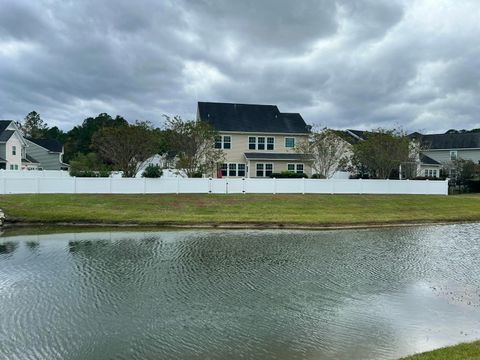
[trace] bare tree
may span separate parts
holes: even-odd
[[[192,177],[204,175],[211,175],[215,174],[219,165],[225,161],[225,156],[222,150],[215,148],[215,140],[217,133],[208,123],[200,121],[184,121],[178,115],[172,118],[165,116],[165,122],[166,128],[164,132],[166,139],[167,147],[173,151],[176,155],[177,159],[176,167],[185,171],[188,177]]]
[[[94,134],[92,141],[93,146],[104,160],[112,164],[114,168],[122,171],[124,177],[135,177],[141,163],[153,155],[156,149],[158,141],[156,134],[150,123],[146,122],[136,122],[134,125],[130,124],[119,126],[102,128]]]
[[[328,128],[324,128],[318,131],[314,130],[312,131],[308,140],[299,143],[296,148],[296,151],[304,156],[304,161],[311,165],[313,172],[325,178],[331,178],[338,169],[347,163],[349,154],[351,153],[350,146],[347,142],[338,135],[337,131]]]

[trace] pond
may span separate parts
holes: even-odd
[[[42,235],[0,236],[0,359],[376,359],[394,359],[407,354],[480,338],[480,224],[360,230],[323,231],[226,231],[210,230],[146,232],[86,232]]]

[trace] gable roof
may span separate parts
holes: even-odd
[[[480,133],[453,133],[451,134],[437,134],[421,135],[420,138],[422,143],[425,147],[426,150],[435,149],[465,149],[480,148]]]
[[[13,120],[0,120],[0,134],[9,126],[12,121]]]
[[[299,113],[281,113],[276,105],[241,104],[229,103],[198,102],[198,111],[197,116],[199,120],[208,122],[218,131],[260,132],[269,133],[306,133],[310,132],[310,128],[305,122]]]
[[[422,164],[431,165],[442,165],[439,162],[421,153],[420,156],[420,161]]]
[[[26,138],[30,141],[52,152],[56,152],[61,153],[63,150],[63,146],[58,140],[52,139],[38,139]]]
[[[2,132],[0,132],[0,142],[5,142],[9,140],[10,138],[15,132],[14,130],[5,130]]]

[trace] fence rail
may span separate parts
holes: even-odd
[[[0,194],[27,194],[31,193],[48,194],[60,193],[75,194],[176,194],[184,193],[227,194],[269,193],[274,194],[398,194],[448,195],[448,181],[410,180],[354,180],[332,179],[325,180],[317,179],[228,179],[188,178],[162,178],[158,179],[144,178],[98,178],[54,177],[0,177]]]

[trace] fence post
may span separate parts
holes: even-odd
[[[112,179],[113,179],[110,175],[109,180],[109,193],[112,194]]]
[[[177,184],[176,193],[178,196],[179,192],[180,182],[180,177],[177,177]]]
[[[143,194],[146,194],[146,177],[143,177]]]
[[[276,179],[274,176],[273,181],[273,194],[276,194],[276,188],[277,186]]]
[[[302,177],[302,194],[305,194],[305,179],[306,178]]]
[[[41,178],[37,177],[36,186],[36,193],[39,194],[40,192],[40,179]]]
[[[359,178],[360,184],[360,194],[363,194],[364,190],[363,192],[363,184],[362,180],[361,182],[362,178]]]
[[[212,192],[212,177],[209,177],[208,186],[208,193],[211,194]]]
[[[225,179],[225,194],[228,194],[228,179]]]
[[[242,193],[244,194],[246,193],[245,188],[246,182],[245,184],[246,179],[244,178],[242,178]]]
[[[77,178],[78,177],[74,176],[74,194],[78,193],[77,192]]]

